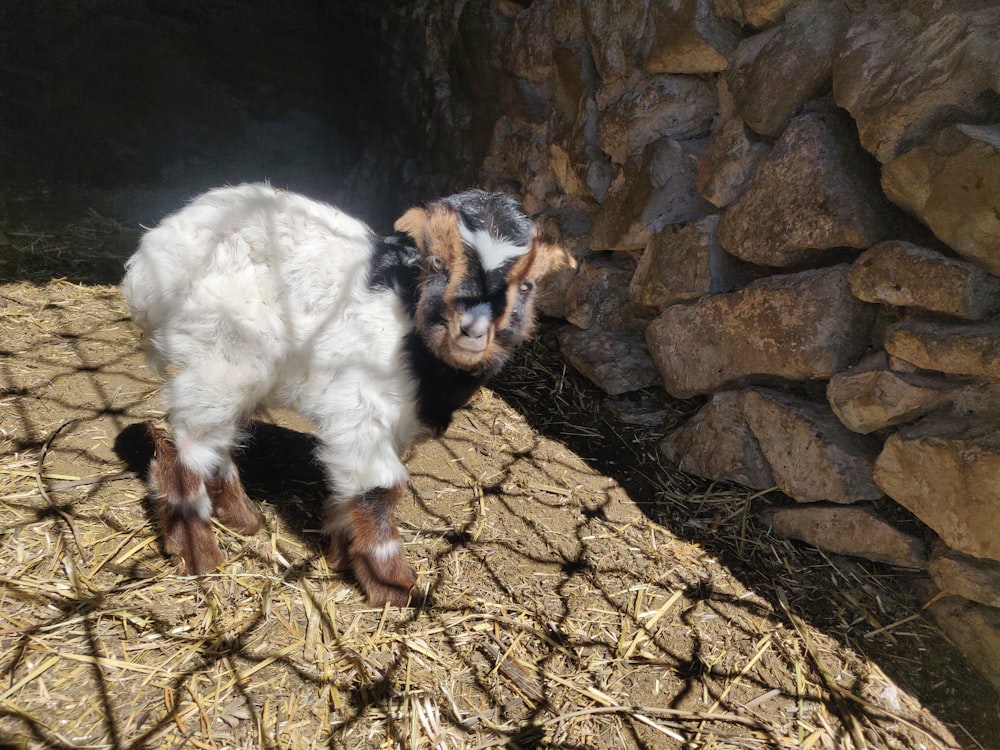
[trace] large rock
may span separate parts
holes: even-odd
[[[972,602],[957,596],[947,596],[929,605],[928,610],[935,621],[951,642],[955,643],[964,654],[970,663],[988,679],[996,690],[1000,692],[1000,609],[989,607]],[[983,698],[984,703],[990,699]]]
[[[696,184],[698,166],[694,155],[683,146],[667,137],[647,147],[640,161],[633,160],[628,163],[615,180],[595,215],[592,231],[592,241],[594,249],[639,250],[645,248],[652,234],[660,231],[666,226],[699,219],[712,211],[712,207],[699,195]]]
[[[648,73],[677,73],[692,74],[717,72],[726,69],[727,58],[738,42],[738,37],[734,25],[725,23],[714,13],[711,0],[675,0],[671,2],[650,3],[649,20],[652,32],[651,44],[643,66]]]
[[[961,386],[941,379],[913,373],[898,372],[890,369],[886,357],[884,353],[866,359],[856,367],[834,375],[827,385],[827,399],[835,414],[848,429],[864,434],[913,421],[950,403]]]
[[[848,110],[856,120],[862,145],[885,164],[921,142],[943,126],[960,122],[986,122],[1000,119],[997,95],[1000,91],[996,70],[1000,69],[1000,5],[980,0],[909,0],[904,3],[879,0],[865,4],[853,14],[833,71],[833,91],[838,104]]]
[[[739,116],[759,134],[777,137],[802,106],[829,85],[836,47],[848,22],[847,6],[825,0],[807,0],[788,12],[783,23],[757,36],[745,39],[732,55],[727,76]]]
[[[600,77],[605,81],[610,81],[626,76],[638,67],[644,52],[644,39],[648,16],[648,2],[644,0],[610,0],[606,2],[585,2],[580,4],[586,33]]]
[[[994,274],[1000,275],[1000,126],[983,127],[960,125],[941,132],[927,142],[885,165],[881,181],[888,196],[896,203],[914,214],[930,227],[938,237],[963,256],[979,262]]]
[[[551,2],[539,2],[532,4],[517,15],[511,27],[502,55],[502,60],[506,69],[514,75],[535,83],[542,83],[550,80],[552,71],[552,59],[553,43]]]
[[[686,423],[669,434],[659,445],[664,456],[683,472],[715,480],[735,482],[756,489],[765,489],[775,486],[774,478],[766,460],[738,405],[739,391],[723,391],[716,394]]]
[[[1000,559],[1000,501],[996,490],[1000,485],[1000,424],[995,419],[939,420],[928,418],[915,425],[903,428],[889,437],[875,465],[875,480],[884,492],[908,509],[935,531],[949,547],[973,556]]]
[[[950,257],[938,252],[903,241],[886,241],[873,246],[855,261],[849,277],[853,293],[859,298],[869,302],[916,308],[972,320],[980,320],[1000,313],[1000,278],[991,275],[978,265]]]
[[[953,550],[946,550],[935,553],[928,565],[928,571],[938,588],[950,595],[956,595],[988,606],[1000,608],[1000,561],[972,557]]]
[[[617,395],[653,386],[659,383],[659,374],[646,348],[641,331],[637,330],[581,330],[571,326],[564,326],[557,335],[561,353],[568,363],[609,395]]]
[[[892,212],[879,187],[877,169],[858,144],[849,119],[838,112],[816,112],[795,117],[758,168],[745,192],[730,205],[720,225],[719,242],[726,250],[751,263],[774,266],[790,266],[816,260],[821,251],[847,247],[865,248],[886,237]]]
[[[780,537],[797,539],[827,552],[858,557],[908,568],[923,569],[928,565],[926,547],[922,540],[895,527],[868,506],[858,505],[849,506],[818,504],[819,505],[777,507],[766,510],[760,519],[770,525],[772,533]]]
[[[605,86],[596,93],[600,115],[597,123],[598,135],[603,150],[616,164],[623,164],[631,157],[641,153],[646,146],[664,137],[680,140],[707,136],[718,104],[715,87],[707,82],[693,76],[671,75],[659,75],[648,77],[634,77]]]
[[[947,373],[1000,380],[1000,320],[976,323],[957,323],[915,319],[907,319],[888,327],[884,334],[884,347],[889,354],[912,364],[919,368]]]
[[[734,293],[704,297],[693,303],[669,306],[646,330],[646,340],[669,393],[680,398],[716,391],[742,382],[776,380],[823,380],[842,370],[862,356],[868,343],[875,308],[852,297],[847,279],[849,265],[842,265],[765,278]]]
[[[800,502],[828,501],[845,504],[881,498],[883,494],[871,477],[873,465],[879,444],[845,428],[826,404],[813,403],[783,392],[761,389],[750,389],[740,394],[738,404],[773,473],[776,484],[781,491]]]
[[[716,238],[719,216],[713,215],[683,226],[668,227],[652,236],[643,253],[630,284],[630,295],[633,300],[643,305],[656,308],[661,311],[672,304],[710,294],[729,292],[746,282],[750,277],[750,272],[742,262],[720,249]]]
[[[726,121],[710,139],[704,152],[698,157],[699,168],[697,187],[703,197],[717,207],[721,208],[730,204],[743,192],[761,160],[769,152],[769,146],[753,137],[741,119],[731,118]]]

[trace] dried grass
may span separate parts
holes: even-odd
[[[893,639],[908,649],[935,648],[941,638],[925,621],[902,613],[890,574],[823,559],[756,531],[750,511],[758,496],[735,487],[707,485],[663,465],[654,447],[658,428],[628,427],[595,414],[598,404],[552,358],[530,349],[511,369],[502,389],[507,401],[486,390],[458,416],[444,441],[420,447],[409,460],[414,494],[399,513],[408,555],[435,599],[427,610],[370,609],[352,582],[326,568],[314,520],[322,479],[302,467],[308,437],[286,428],[260,428],[244,456],[259,471],[249,482],[253,496],[264,501],[265,530],[250,539],[216,528],[229,562],[217,573],[196,579],[180,577],[161,551],[140,477],[143,445],[130,425],[157,416],[156,383],[142,367],[135,337],[116,289],[57,281],[38,286],[21,282],[0,287],[0,520],[0,741],[14,746],[81,748],[493,748],[945,748],[960,746],[947,727],[852,644]],[[831,621],[846,626],[818,628],[802,615],[803,601],[826,598]],[[661,423],[680,422],[693,405],[663,402]],[[821,568],[829,590],[808,591],[805,566]],[[618,461],[616,479],[594,470],[594,462]],[[757,568],[771,581],[765,596],[752,588]],[[509,402],[529,403],[527,421]],[[771,591],[788,592],[776,608]]]

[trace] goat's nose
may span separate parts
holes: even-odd
[[[460,320],[460,329],[462,334],[470,338],[477,339],[481,338],[487,334],[491,320],[491,310],[489,304],[481,303],[470,308],[464,312]]]

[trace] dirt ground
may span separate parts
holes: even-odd
[[[136,235],[94,214],[33,224],[8,212],[0,236],[0,406],[0,747],[213,748],[996,748],[1000,734],[997,696],[919,612],[924,582],[912,573],[836,558],[771,537],[754,522],[755,510],[782,497],[703,482],[678,473],[657,458],[656,441],[697,406],[648,392],[608,400],[575,376],[540,341],[526,348],[501,378],[458,414],[443,440],[421,444],[408,459],[413,491],[397,513],[409,558],[434,600],[425,610],[369,609],[352,579],[326,569],[315,514],[324,491],[307,426],[288,413],[262,415],[239,459],[250,493],[262,505],[266,529],[249,538],[216,528],[228,561],[218,573],[197,579],[178,576],[163,555],[142,479],[151,451],[140,423],[162,417],[155,397],[159,383],[143,364],[135,329],[113,282]]]

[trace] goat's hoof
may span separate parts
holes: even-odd
[[[247,496],[238,480],[213,480],[207,484],[207,489],[212,501],[214,514],[223,525],[235,532],[247,536],[255,534],[260,530],[263,524],[263,516]]]
[[[353,554],[351,562],[354,575],[365,591],[370,604],[374,606],[383,606],[388,603],[400,607],[419,607],[426,603],[426,596],[416,585],[416,575],[401,555],[376,565],[365,555]]]
[[[222,565],[224,558],[209,522],[200,518],[186,518],[174,516],[164,519],[164,545],[166,553],[178,561],[181,575],[202,575],[213,571]]]

